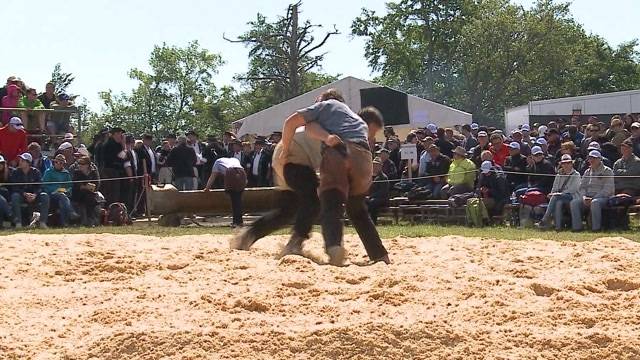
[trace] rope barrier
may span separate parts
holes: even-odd
[[[39,185],[44,185],[61,184],[72,183],[70,184],[79,183],[89,183],[99,181],[99,182],[114,181],[133,179],[145,178],[145,174],[140,176],[125,177],[111,178],[103,178],[96,180],[74,180],[66,182],[62,181],[48,182],[41,182],[19,183],[0,183],[0,186],[18,186]],[[18,171],[20,170],[15,170]]]

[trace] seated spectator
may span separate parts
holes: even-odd
[[[520,145],[520,153],[525,156],[525,157],[530,155],[531,153],[531,147],[525,140],[524,142],[524,137],[521,130],[515,129],[517,130],[513,130],[511,138],[513,143],[514,141]]]
[[[69,95],[63,93],[58,96],[58,100],[50,104],[50,107],[55,110],[59,110],[50,115],[50,121],[46,124],[48,133],[51,134],[63,134],[72,132],[72,130],[70,122],[71,114],[70,110],[75,108],[74,104]]]
[[[47,170],[42,178],[44,191],[49,195],[50,205],[57,205],[59,212],[59,224],[63,227],[68,225],[69,220],[77,220],[79,216],[72,207],[70,199],[72,194],[72,176],[66,168],[66,160],[63,155],[59,154],[54,157],[52,162],[53,166]]]
[[[83,181],[73,183],[73,187],[71,200],[78,210],[82,225],[91,227],[100,225],[100,206],[98,200],[98,195],[97,191],[100,180],[97,168],[91,161],[88,156],[84,156],[78,159],[75,167],[71,170],[73,181]]]
[[[555,172],[554,166],[546,159],[543,150],[538,146],[534,146],[532,149],[532,157],[527,168],[527,172],[530,174],[528,180],[529,184],[529,188],[534,188],[546,194],[550,193],[553,185]]]
[[[390,158],[390,150],[382,148],[378,153],[378,155],[382,164],[382,171],[388,179],[393,180],[398,179],[397,167],[395,163],[394,164]]]
[[[591,216],[591,225],[593,231],[600,231],[602,223],[602,208],[606,206],[609,198],[615,194],[614,175],[612,169],[604,165],[602,161],[602,156],[599,151],[594,150],[589,153],[588,160],[590,164],[590,168],[586,171],[581,180],[580,189],[582,196],[572,200],[570,204],[572,220],[573,230],[578,231],[582,230],[582,215],[584,208],[589,208]]]
[[[40,172],[31,166],[32,158],[29,153],[24,153],[19,156],[18,168],[13,171],[10,176],[9,182],[16,185],[11,185],[11,200],[13,220],[16,229],[23,228],[22,205],[26,204],[31,207],[37,207],[40,213],[39,224],[40,228],[47,228],[47,224],[49,207],[49,197],[47,193],[42,190],[42,178]]]
[[[422,142],[424,150],[419,156],[419,160],[418,175],[419,177],[423,177],[427,176],[427,166],[431,159],[431,156],[428,150],[434,142],[434,139],[430,137],[425,137]]]
[[[448,184],[441,190],[449,197],[459,194],[471,192],[474,190],[474,185],[476,177],[476,166],[472,161],[466,158],[466,151],[461,147],[457,147],[454,151],[454,157],[449,168],[448,177]]]
[[[636,117],[632,114],[630,113],[626,113],[622,118],[624,124],[624,128],[628,130],[629,131],[631,131],[631,125],[636,121]]]
[[[596,139],[600,136],[600,131],[601,131],[600,127],[596,124],[589,124],[586,128],[585,134],[585,138],[583,140],[580,145],[580,153],[581,157],[586,158],[588,153],[593,150],[588,150],[588,149],[594,141]]]
[[[398,174],[396,178],[399,178],[399,174],[401,174],[401,166],[400,141],[396,138],[392,138],[386,142],[385,148],[389,150],[389,159],[392,161],[396,168],[396,174]],[[386,175],[390,177],[388,172],[384,170]]]
[[[75,157],[74,156],[75,150],[72,144],[68,142],[63,142],[58,148],[56,154],[62,155],[65,159],[65,168],[67,168],[72,165],[75,161]]]
[[[485,206],[491,216],[497,216],[502,214],[505,205],[509,199],[509,192],[507,184],[507,180],[503,173],[496,168],[493,163],[489,161],[484,161],[481,166],[478,178],[476,191],[483,200]]]
[[[573,142],[576,146],[576,147],[580,146],[582,142],[584,139],[584,134],[582,134],[579,130],[577,126],[572,124],[567,127],[567,134],[568,140],[566,141],[570,141]]]
[[[559,168],[561,165],[561,159],[564,155],[568,155],[572,157],[573,161],[573,168],[578,171],[583,168],[584,161],[579,155],[577,146],[571,141],[567,141],[562,144],[559,152],[556,159],[555,164],[556,168]]]
[[[41,151],[41,146],[37,142],[33,142],[28,145],[27,151],[31,154],[33,161],[32,166],[37,169],[43,174],[46,170],[52,166],[52,164],[48,157],[44,156]]]
[[[377,225],[377,220],[380,209],[387,207],[389,205],[390,191],[390,185],[387,177],[382,170],[382,161],[378,158],[373,159],[373,182],[370,189],[369,195],[366,201],[371,218],[373,223]]]
[[[451,160],[449,157],[441,154],[439,148],[434,144],[428,149],[431,159],[427,166],[426,175],[431,178],[426,179],[425,187],[432,192],[432,196],[434,199],[438,199],[442,198],[442,189],[445,184],[446,186],[446,176],[449,171]]]
[[[9,204],[10,198],[10,192],[8,188],[3,184],[9,183],[9,178],[10,170],[6,163],[5,159],[0,155],[0,230],[4,229],[4,221],[7,220],[13,221],[11,206]]]
[[[502,135],[496,133],[490,136],[491,145],[489,149],[493,155],[493,161],[498,165],[503,167],[506,159],[509,155],[509,151],[508,147],[504,145],[504,139]]]
[[[527,159],[520,151],[521,144],[517,142],[513,142],[509,144],[509,150],[510,154],[505,161],[504,170],[507,174],[507,180],[510,190],[513,191],[518,189],[527,187],[528,175],[524,174],[527,170]],[[514,173],[521,173],[519,174],[512,174]]]
[[[615,177],[615,184],[616,194],[625,194],[636,197],[640,195],[640,159],[633,152],[633,145],[632,140],[628,139],[622,142],[621,147],[622,157],[614,163],[613,170]]]
[[[602,155],[602,149],[600,143],[596,142],[597,141],[592,141],[588,146],[587,148],[589,152],[594,151],[598,151],[601,155],[603,164],[608,167],[612,167],[613,166],[613,162],[609,159],[606,157]],[[584,174],[589,167],[591,162],[587,161],[583,161],[582,168],[576,169],[582,174]]]
[[[20,100],[22,95],[19,86],[12,84],[7,86],[7,95],[1,98],[0,99],[0,107],[7,108],[20,108]],[[6,125],[12,117],[19,115],[18,111],[3,110],[1,119],[2,121],[2,125]]]
[[[50,82],[46,84],[45,88],[45,92],[41,94],[38,98],[44,107],[44,108],[49,109],[51,108],[51,103],[56,102],[55,87],[56,86],[52,83]]]
[[[171,167],[175,180],[175,186],[180,191],[186,191],[195,190],[194,186],[196,179],[194,168],[196,164],[196,154],[192,147],[187,146],[187,140],[186,136],[180,136],[176,147],[171,150],[167,158],[167,165]]]
[[[625,140],[631,136],[631,133],[625,129],[624,124],[621,118],[617,115],[612,118],[610,126],[608,130],[606,131],[605,136],[609,142],[613,143],[618,148],[622,143]]]
[[[26,129],[32,130],[41,131],[45,129],[45,113],[40,111],[31,111],[34,110],[40,110],[44,109],[44,106],[37,97],[37,91],[33,88],[27,88],[26,95],[21,98],[19,105],[19,107],[28,109],[22,113],[22,117],[27,123]]]
[[[18,162],[18,156],[26,151],[27,145],[26,134],[21,119],[17,117],[13,117],[6,126],[0,128],[0,154],[2,154],[10,166],[15,167]]]
[[[558,129],[552,128],[547,131],[547,135],[546,142],[547,140],[546,149],[546,153],[548,154],[548,158],[555,160],[555,158],[560,149],[562,141],[561,135]],[[543,145],[540,146],[545,150]]]
[[[488,135],[486,131],[480,131],[477,138],[478,142],[478,145],[472,149],[471,154],[471,158],[477,168],[482,164],[481,156],[483,151],[489,150],[490,145]]]
[[[630,140],[632,141],[634,154],[639,157],[640,157],[640,123],[636,122],[635,122],[630,126],[631,130],[632,136],[631,134]]]
[[[606,142],[602,144],[601,145],[601,155],[605,158],[609,160],[609,162],[604,164],[607,166],[612,167],[615,162],[619,159],[620,159],[621,155],[619,150],[619,146],[617,146],[610,142]]]
[[[573,199],[582,199],[579,192],[580,184],[580,174],[573,168],[573,158],[568,154],[564,154],[561,159],[558,174],[555,178],[551,192],[548,194],[549,202],[545,213],[541,221],[536,226],[545,229],[550,228],[552,216],[553,217],[556,230],[562,230],[563,208],[565,204],[569,205]]]
[[[522,134],[522,144],[526,144],[527,145],[531,148],[532,147],[534,143],[534,139],[532,139],[531,134],[531,129],[529,124],[523,124],[520,128],[520,130]]]

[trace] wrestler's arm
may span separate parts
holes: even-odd
[[[332,147],[342,143],[342,140],[336,135],[332,135],[330,134],[316,122],[306,123],[305,129],[305,133],[311,138],[319,140],[323,142],[328,146]]]
[[[283,126],[281,144],[282,142],[282,148],[281,157],[286,158],[288,154],[290,145],[296,130],[299,127],[305,125],[305,120],[303,116],[297,112],[288,117],[285,121]]]

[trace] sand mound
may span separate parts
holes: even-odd
[[[621,238],[607,238],[588,243],[562,243],[538,240],[523,242],[471,239],[460,237],[411,239],[399,238],[386,240],[394,264],[368,264],[357,238],[348,237],[349,266],[338,268],[327,265],[319,236],[315,236],[304,248],[309,258],[293,256],[278,257],[286,237],[273,237],[260,242],[249,252],[228,250],[228,237],[201,236],[164,239],[136,236],[103,235],[0,237],[0,358],[77,359],[322,358],[337,358],[556,359],[560,358],[613,359],[640,359],[640,245]]]

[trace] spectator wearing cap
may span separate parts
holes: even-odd
[[[437,135],[438,128],[435,124],[429,123],[425,128],[425,135],[433,137],[435,139],[437,138],[438,134]]]
[[[75,151],[74,146],[69,142],[63,142],[58,148],[57,152],[56,150],[56,155],[59,154],[63,155],[65,158],[65,168],[67,168],[73,164],[74,162],[75,164],[75,159],[74,155]]]
[[[591,150],[588,150],[592,142],[600,136],[600,130],[599,125],[595,124],[589,124],[586,128],[585,138],[580,145],[580,153],[583,158],[586,158],[588,154]]]
[[[635,122],[630,126],[631,130],[631,135],[630,139],[633,145],[633,150],[635,155],[639,157],[640,157],[640,124],[639,122]]]
[[[612,117],[610,126],[608,130],[606,131],[605,136],[609,142],[613,143],[616,147],[620,147],[623,141],[630,137],[631,133],[624,127],[624,123],[620,116],[616,115],[617,116]]]
[[[475,123],[473,123],[470,125],[471,131],[474,137],[477,137],[477,135],[479,131],[480,127],[479,124]]]
[[[118,126],[111,129],[109,138],[101,148],[102,152],[103,167],[101,170],[101,176],[103,180],[101,184],[101,191],[105,198],[107,206],[116,202],[122,202],[121,189],[121,181],[117,180],[108,180],[111,179],[120,178],[125,176],[124,164],[127,158],[127,154],[124,150],[125,143],[124,138],[124,130]]]
[[[474,184],[476,177],[476,166],[472,161],[466,158],[466,151],[461,147],[459,146],[454,149],[454,157],[449,168],[447,185],[441,190],[449,197],[459,194],[472,192],[474,188]]]
[[[390,191],[390,185],[388,181],[389,180],[382,170],[382,163],[381,159],[376,157],[373,161],[373,181],[366,201],[368,208],[369,214],[374,224],[377,225],[377,222],[379,211],[389,205]]]
[[[254,146],[254,150],[250,156],[249,187],[264,187],[269,186],[271,175],[270,173],[271,169],[271,162],[272,154],[267,149],[268,144],[265,138],[258,137],[255,141]]]
[[[494,166],[494,164],[490,161],[484,161],[481,165],[476,188],[476,192],[482,199],[490,215],[493,216],[501,215],[505,205],[509,199],[509,191],[506,177],[502,171]]]
[[[506,158],[509,156],[509,148],[504,145],[504,139],[502,135],[496,133],[490,136],[491,145],[489,149],[493,155],[493,161],[498,165],[502,167],[505,163]]]
[[[17,230],[23,227],[22,205],[26,204],[31,208],[35,208],[40,212],[39,225],[42,228],[47,228],[47,223],[49,207],[49,196],[42,188],[42,177],[40,172],[31,166],[32,158],[29,153],[24,153],[19,156],[18,167],[10,174],[9,181],[11,185],[11,201],[13,218],[13,222]]]
[[[58,96],[58,100],[53,102],[49,105],[55,112],[50,116],[50,120],[47,125],[47,129],[50,134],[61,134],[70,133],[72,129],[70,124],[71,112],[70,110],[75,109],[75,106],[69,95],[63,93]]]
[[[478,145],[472,149],[471,154],[471,158],[474,163],[478,167],[482,164],[481,156],[483,151],[489,150],[491,145],[489,142],[488,133],[485,131],[480,131],[477,138],[478,141]]]
[[[425,187],[432,192],[432,198],[438,199],[443,198],[442,189],[446,183],[446,176],[449,171],[451,163],[451,159],[441,153],[439,147],[433,144],[428,149],[430,156],[430,160],[426,168],[426,176],[430,178],[425,180]]]
[[[461,132],[464,137],[463,146],[467,152],[469,152],[475,147],[478,145],[478,141],[474,135],[473,134],[471,125],[466,124],[461,127]]]
[[[0,230],[3,229],[3,224],[5,220],[13,221],[12,211],[9,202],[11,198],[9,189],[6,185],[9,181],[10,168],[8,167],[4,158],[0,154]]]
[[[633,152],[633,144],[631,140],[627,139],[622,142],[621,149],[622,157],[615,162],[612,170],[615,177],[615,188],[617,194],[625,194],[636,197],[640,195],[640,159]]]
[[[194,167],[197,161],[195,152],[192,147],[187,146],[187,138],[184,136],[179,136],[177,146],[172,149],[169,154],[167,160],[167,165],[171,167],[174,177],[174,181],[176,188],[180,191],[188,191],[195,190],[194,186],[195,180],[195,174]]]
[[[28,147],[28,151],[31,155],[33,160],[32,163],[32,167],[37,168],[43,175],[46,170],[52,166],[52,162],[49,158],[42,154],[41,147],[37,142],[31,142]]]
[[[537,189],[545,194],[550,193],[554,181],[555,169],[553,165],[546,159],[543,151],[540,146],[534,146],[532,149],[532,155],[530,160],[528,160],[529,165],[526,170],[530,174],[528,180],[530,190],[531,189]]]
[[[538,137],[546,138],[547,132],[549,130],[548,126],[544,125],[540,125],[539,127],[538,125],[537,131]]]
[[[579,173],[574,169],[572,157],[568,154],[564,154],[561,158],[560,163],[560,167],[554,181],[551,191],[548,195],[549,201],[546,211],[541,221],[536,226],[545,229],[550,228],[552,218],[553,218],[556,230],[560,231],[564,225],[562,224],[564,204],[569,205],[573,199],[581,199],[581,195],[579,191],[581,179]]]
[[[604,165],[602,161],[602,156],[598,150],[592,150],[588,156],[588,160],[590,167],[582,177],[580,187],[581,197],[572,200],[570,204],[573,228],[576,231],[582,230],[582,215],[585,208],[590,209],[591,221],[591,226],[593,231],[600,231],[602,224],[602,210],[607,204],[608,199],[615,194],[615,189],[614,174],[611,168]]]
[[[505,161],[504,170],[507,174],[507,181],[509,185],[509,189],[513,191],[527,187],[528,177],[525,173],[528,165],[526,156],[521,153],[521,143],[513,141],[509,145],[509,152],[510,154]]]
[[[512,141],[510,142],[516,142],[520,144],[520,153],[525,156],[529,156],[531,153],[531,147],[528,142],[524,142],[524,138],[521,130],[517,129],[512,131],[511,137]]]
[[[38,98],[44,107],[44,108],[49,109],[51,108],[51,103],[55,102],[56,100],[55,90],[55,86],[52,82],[48,82],[45,86],[45,92],[38,96]]]
[[[396,137],[389,139],[386,143],[385,147],[389,150],[389,157],[391,161],[392,161],[396,168],[396,171],[398,178],[401,173],[401,166],[402,164],[400,150],[400,142]],[[390,175],[385,169],[385,173],[388,177]]]
[[[562,156],[567,155],[571,156],[573,161],[572,164],[573,168],[580,173],[581,176],[580,170],[583,169],[584,161],[579,155],[577,146],[571,141],[567,141],[562,144],[557,156],[555,163],[557,169],[561,166],[561,160]]]
[[[100,225],[100,206],[98,200],[98,195],[97,190],[100,183],[100,177],[97,168],[88,156],[83,156],[78,159],[76,167],[70,171],[74,182],[73,186],[71,199],[73,204],[78,210],[80,217],[81,225],[91,227]]]
[[[445,129],[443,128],[437,128],[437,137],[435,141],[435,145],[438,146],[442,154],[449,157],[453,157],[453,151],[456,146],[451,142],[447,139]]]
[[[45,131],[45,113],[41,111],[32,111],[35,110],[40,110],[44,109],[44,106],[37,97],[37,91],[33,88],[28,88],[26,91],[26,95],[21,98],[18,107],[26,109],[26,111],[22,112],[22,119],[26,119],[25,120],[27,124],[27,129],[32,130]]]
[[[2,154],[10,166],[16,166],[18,162],[18,155],[19,155],[27,151],[27,138],[22,121],[19,117],[13,117],[6,126],[0,128],[0,154]]]
[[[49,196],[51,206],[59,209],[59,224],[63,227],[67,226],[69,221],[78,219],[80,217],[75,211],[71,205],[72,187],[72,176],[66,168],[66,159],[64,155],[58,153],[53,160],[53,166],[45,172],[42,179],[44,184],[43,189]],[[40,215],[46,217],[46,213]]]
[[[393,180],[398,179],[398,175],[397,168],[396,164],[393,163],[390,158],[390,150],[383,148],[377,154],[381,161],[382,171],[388,179]]]
[[[523,136],[522,141],[523,144],[527,144],[530,147],[532,147],[534,142],[531,136],[530,125],[528,124],[524,124],[520,126],[520,130]]]
[[[604,165],[611,168],[613,166],[613,162],[609,159],[606,157],[602,155],[602,149],[600,143],[596,142],[597,141],[592,141],[588,146],[587,148],[589,152],[589,153],[593,151],[598,151],[601,157],[601,161],[602,161]],[[582,164],[582,168],[578,169],[578,171],[583,175],[590,166],[591,162],[587,161],[586,161]]]
[[[4,97],[0,98],[0,103],[1,107],[6,108],[11,108],[15,109],[20,107],[20,101],[22,94],[19,86],[14,84],[7,85],[7,93]],[[2,125],[7,124],[12,117],[17,115],[21,112],[12,110],[2,110]]]

